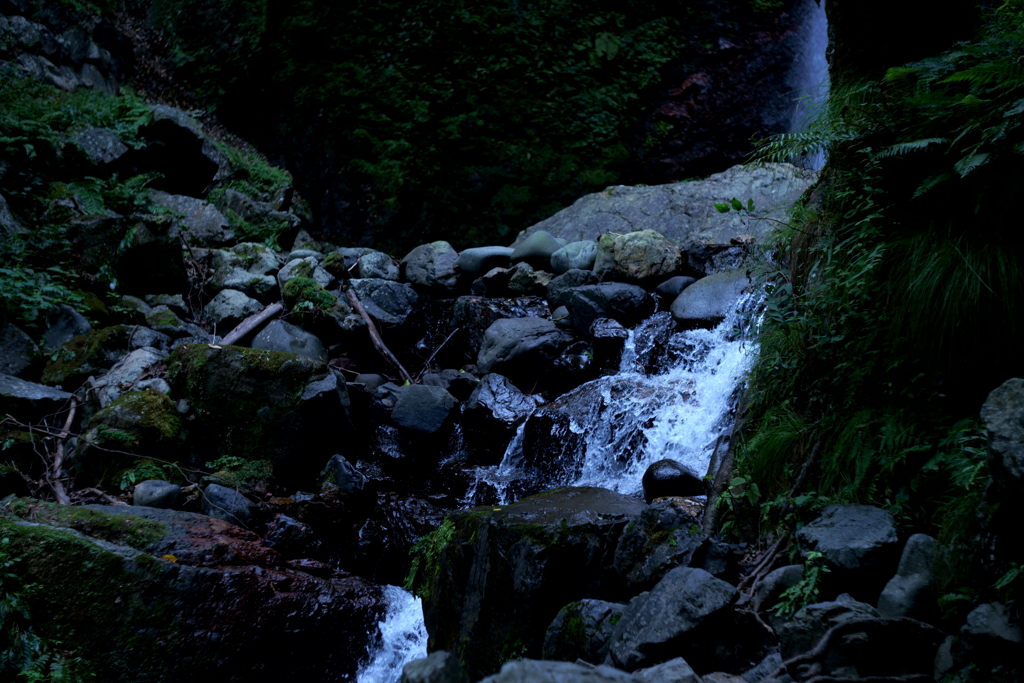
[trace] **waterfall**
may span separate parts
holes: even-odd
[[[829,90],[829,75],[826,54],[828,43],[828,25],[824,0],[798,0],[794,13],[800,25],[798,45],[792,66],[787,77],[787,85],[791,89],[793,101],[793,112],[790,125],[790,132],[805,132],[827,99]],[[801,166],[816,170],[823,168],[826,158],[826,150],[822,149],[795,162]]]
[[[385,586],[383,590],[386,609],[385,617],[378,625],[377,639],[369,645],[367,656],[355,675],[358,683],[396,683],[401,675],[402,668],[409,662],[426,656],[427,635],[423,621],[421,600],[410,593],[396,586]]]

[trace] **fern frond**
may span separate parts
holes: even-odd
[[[915,191],[913,195],[915,199],[930,191],[953,176],[947,172],[937,174],[933,175],[924,180]]]
[[[957,162],[954,166],[954,170],[962,177],[964,177],[989,161],[990,153],[975,153],[964,157]]]
[[[903,156],[911,152],[924,150],[929,146],[933,144],[949,143],[949,138],[927,138],[925,139],[898,143],[887,148],[878,153],[877,158],[881,159],[890,157]]]
[[[1000,61],[981,64],[953,74],[939,82],[944,83],[966,82],[978,85],[997,85],[1001,88],[1011,88],[1024,87],[1024,66],[1006,61]]]

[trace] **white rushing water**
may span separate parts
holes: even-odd
[[[698,329],[664,335],[657,333],[675,325],[668,313],[657,314],[630,333],[617,376],[599,378],[571,392],[588,398],[578,401],[584,410],[573,411],[567,430],[583,439],[582,453],[576,454],[583,467],[572,468],[569,476],[544,482],[544,488],[560,485],[598,486],[626,494],[638,494],[642,489],[642,477],[649,465],[666,457],[678,461],[700,477],[707,473],[712,457],[731,429],[733,408],[737,391],[756,353],[756,345],[739,331],[746,319],[742,309],[752,301],[748,296],[714,330]],[[479,477],[498,490],[502,505],[513,502],[509,483],[524,474],[523,428],[509,446],[502,462],[494,471],[480,470]],[[669,350],[671,363],[660,362],[661,371],[650,374],[643,371],[658,348]]]
[[[383,590],[386,607],[384,619],[378,624],[378,637],[369,645],[367,659],[360,667],[356,675],[357,683],[395,683],[399,680],[403,666],[414,659],[426,657],[427,634],[423,620],[421,600],[410,593],[396,586],[385,586]]]
[[[801,24],[799,35],[800,42],[787,81],[788,86],[792,89],[794,105],[790,128],[790,132],[802,132],[806,130],[828,98],[830,80],[826,55],[828,44],[828,25],[824,0],[799,0],[795,12]],[[798,161],[799,165],[816,170],[823,168],[826,158],[826,150],[822,149]]]

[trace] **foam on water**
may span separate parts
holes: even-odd
[[[401,676],[402,668],[409,662],[426,656],[427,635],[423,619],[421,600],[399,587],[390,585],[383,588],[386,611],[384,618],[378,625],[378,637],[369,645],[367,658],[356,674],[357,683],[397,683]]]

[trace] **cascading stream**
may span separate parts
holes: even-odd
[[[370,652],[356,674],[358,683],[396,683],[405,664],[413,660],[427,656],[427,634],[423,620],[421,601],[410,593],[396,586],[384,586],[383,591],[386,608],[385,616],[378,626],[378,637],[375,644],[370,646]]]
[[[800,0],[795,11],[801,25],[799,46],[787,79],[787,85],[791,88],[794,105],[790,128],[791,133],[805,132],[828,97],[830,82],[826,52],[828,44],[828,24],[825,7],[825,0]],[[798,165],[815,170],[823,168],[828,151],[821,149],[797,161]]]

